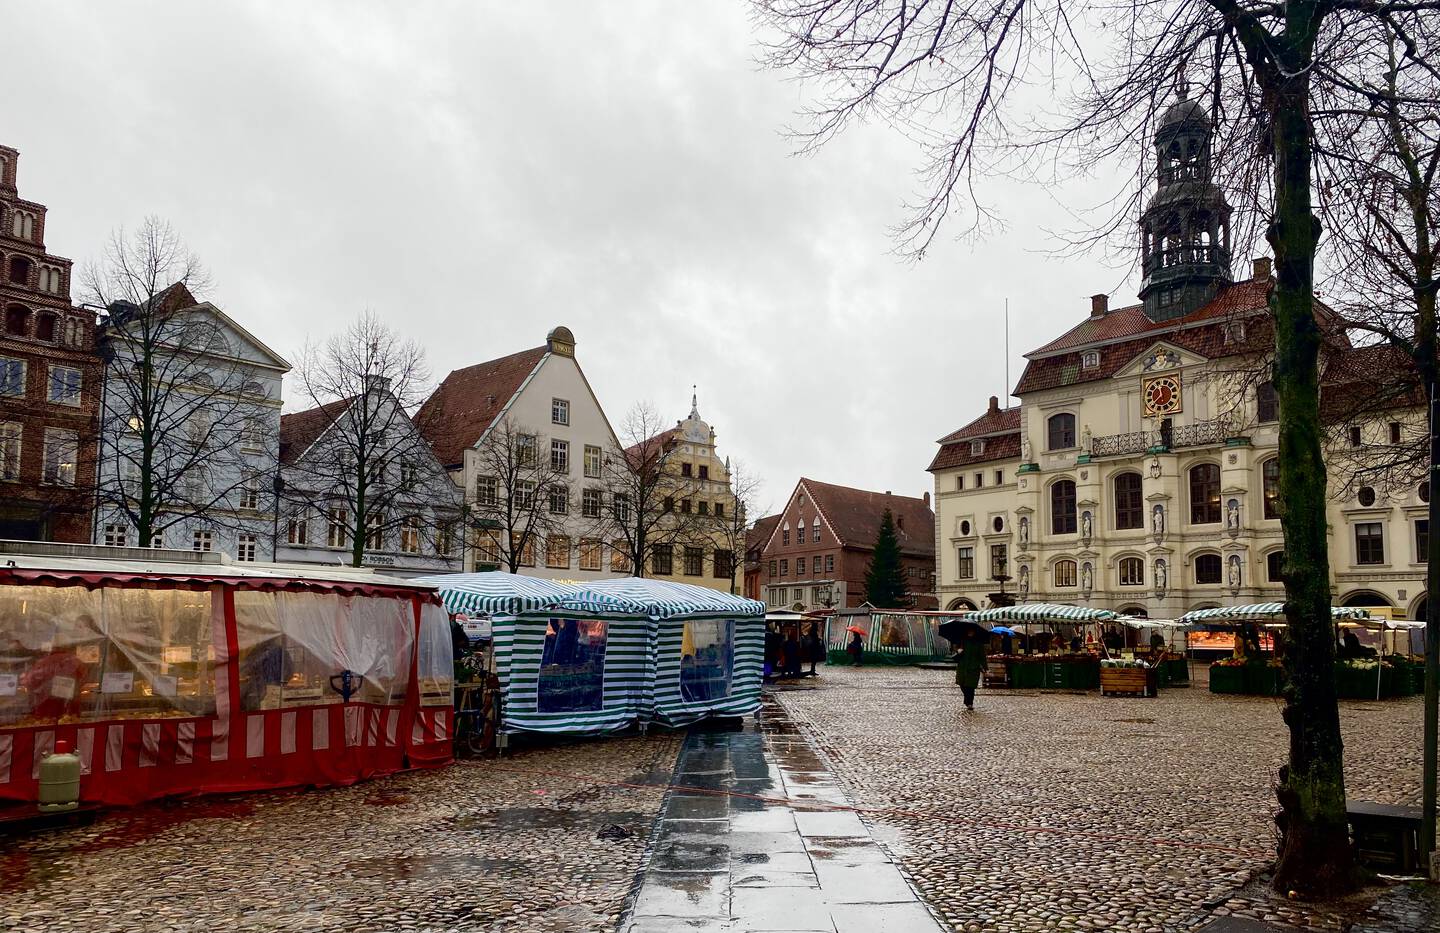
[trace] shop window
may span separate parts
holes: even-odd
[[[681,698],[685,702],[707,702],[726,698],[730,695],[734,662],[734,622],[730,620],[686,621],[682,634],[680,669]]]
[[[1277,583],[1284,583],[1284,550],[1276,550],[1266,555],[1266,561],[1267,581]]]
[[[1220,467],[1216,464],[1207,464],[1194,465],[1189,472],[1190,518],[1191,524],[1202,524],[1217,523],[1221,522]]]
[[[1113,481],[1115,509],[1115,526],[1117,530],[1144,529],[1145,522],[1142,480],[1140,474],[1131,472],[1118,474]]]
[[[1058,588],[1067,588],[1077,586],[1077,565],[1075,561],[1066,559],[1056,562],[1053,569],[1054,585]]]
[[[1271,520],[1280,518],[1281,512],[1279,494],[1279,465],[1278,458],[1270,458],[1262,464],[1262,480],[1263,514],[1265,519]]]
[[[1052,451],[1068,449],[1076,446],[1075,416],[1070,413],[1060,413],[1050,417],[1047,422],[1047,449]]]
[[[1127,557],[1120,560],[1118,566],[1119,583],[1123,586],[1144,586],[1144,562],[1141,558]]]
[[[1377,522],[1355,523],[1354,528],[1356,555],[1356,563],[1364,565],[1385,564],[1382,524]]]
[[[538,679],[537,698],[538,713],[598,711],[603,708],[607,623],[597,620],[551,619],[547,628]]]
[[[1222,562],[1219,554],[1202,554],[1195,557],[1194,562],[1194,576],[1196,584],[1217,584],[1221,582],[1222,570]]]
[[[1077,530],[1077,504],[1075,483],[1070,480],[1059,480],[1050,486],[1050,501],[1053,533],[1058,535],[1063,534],[1075,534]]]

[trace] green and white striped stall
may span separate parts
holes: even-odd
[[[964,616],[967,621],[997,625],[1036,623],[1083,623],[1112,621],[1120,616],[1111,610],[1046,603],[1027,603],[1011,606],[972,611]]]
[[[765,627],[765,604],[705,587],[652,579],[622,578],[598,581],[585,585],[588,592],[620,598],[631,608],[645,612],[651,620],[652,678],[651,708],[655,720],[669,727],[681,726],[712,716],[745,716],[759,709],[763,670]]]
[[[1270,621],[1284,616],[1285,605],[1282,601],[1193,610],[1182,616],[1177,622],[1182,625],[1199,627],[1212,626],[1223,627],[1232,623]],[[1332,607],[1332,617],[1337,620],[1360,620],[1369,618],[1368,610],[1358,607]]]
[[[496,672],[502,687],[501,730],[508,733],[519,732],[599,734],[617,731],[650,720],[652,707],[651,620],[643,610],[617,597],[551,581],[496,572],[431,576],[422,581],[436,586],[448,612],[490,616]]]

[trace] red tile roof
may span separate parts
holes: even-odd
[[[782,515],[778,513],[777,514],[760,518],[746,531],[746,545],[747,553],[761,551],[771,536]]]
[[[638,442],[625,449],[626,458],[633,459],[637,457],[647,458],[657,450],[664,451],[679,433],[679,428],[675,427],[662,432],[646,440]]]
[[[938,443],[944,444],[963,439],[969,439],[1001,434],[1018,430],[1021,423],[1021,406],[1015,406],[1007,409],[992,408],[978,418],[963,427],[940,439]]]
[[[1404,351],[1387,343],[1330,350],[1325,356],[1321,385],[1320,407],[1322,418],[1330,422],[1347,422],[1392,413],[1402,408],[1426,405],[1426,394],[1413,361]]]
[[[418,411],[414,420],[423,437],[429,442],[441,463],[449,467],[463,462],[463,453],[477,442],[547,353],[547,346],[541,346],[451,372]]]
[[[305,411],[282,415],[280,422],[280,461],[286,465],[296,461],[349,406],[354,401],[353,397],[337,400]]]
[[[843,545],[867,550],[873,548],[885,510],[889,509],[896,520],[901,553],[933,557],[935,552],[934,515],[926,500],[829,484],[803,478],[799,481],[808,491],[813,502]]]
[[[972,464],[1019,458],[1021,453],[1021,438],[1019,432],[986,438],[983,451],[977,454],[973,453],[969,439],[942,444],[926,471],[932,472]]]

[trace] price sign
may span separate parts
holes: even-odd
[[[175,697],[177,690],[177,679],[175,676],[157,675],[152,679],[151,684],[154,695],[164,697]]]
[[[18,688],[18,675],[12,673],[10,674],[0,674],[0,696],[16,696]]]
[[[102,694],[120,694],[133,692],[134,676],[133,672],[110,672],[103,675],[101,689]]]
[[[60,699],[69,700],[74,698],[77,685],[75,678],[63,676],[56,676],[51,679],[49,686],[49,693],[51,697]]]

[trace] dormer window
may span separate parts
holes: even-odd
[[[983,439],[976,439],[971,441],[970,446],[970,452],[972,456],[979,456],[984,453],[985,443]]]
[[[1085,351],[1082,355],[1082,368],[1087,369],[1095,369],[1099,367],[1100,363],[1100,353],[1096,350]]]
[[[1222,341],[1226,344],[1236,344],[1244,342],[1245,338],[1245,326],[1243,321],[1232,321],[1223,325],[1222,332]]]

